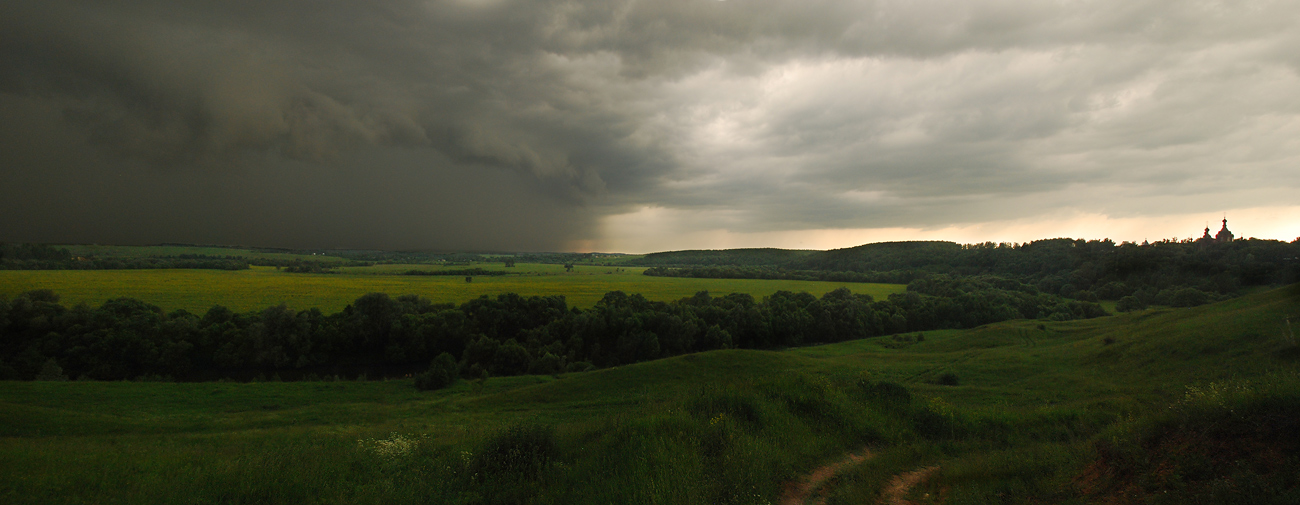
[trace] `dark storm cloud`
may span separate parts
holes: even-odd
[[[1300,186],[1291,165],[1297,124],[1295,7],[1287,2],[1021,1],[694,0],[577,2],[556,0],[304,1],[277,2],[116,1],[14,3],[0,7],[0,126],[1,211],[23,217],[0,225],[3,240],[234,242],[310,246],[553,249],[601,239],[600,218],[651,206],[698,213],[689,226],[742,232],[884,226],[928,226],[999,219],[1081,204],[1135,214],[1160,212],[1112,198],[1167,200],[1170,195],[1228,194],[1218,207],[1260,202],[1251,188]]]
[[[157,240],[243,241],[228,230],[247,225],[251,237],[267,244],[432,247],[564,248],[585,233],[593,218],[576,214],[586,198],[606,190],[599,168],[614,165],[635,169],[608,178],[614,185],[635,186],[637,177],[665,164],[664,156],[652,153],[654,139],[629,139],[637,124],[609,109],[610,95],[578,82],[542,57],[526,14],[449,4],[343,2],[257,3],[104,2],[89,4],[56,3],[6,6],[0,14],[0,100],[6,121],[4,144],[22,147],[5,150],[8,207],[28,219],[2,230],[8,240]],[[363,188],[385,187],[394,160],[357,154],[405,149],[426,162],[420,177],[448,192],[463,196],[460,207],[423,203],[429,195],[401,191],[369,195]],[[89,225],[42,203],[91,200],[154,226],[134,227],[108,219]],[[225,225],[220,232],[165,219],[138,206],[152,201],[179,214],[255,214],[264,219]],[[295,213],[287,208],[350,208],[374,221],[364,233],[327,212]],[[448,239],[434,221],[465,223],[476,231]],[[422,209],[439,208],[439,216],[397,214],[392,201]],[[424,234],[386,223],[430,219]],[[287,172],[302,180],[300,184],[275,184]],[[90,187],[75,192],[72,181],[90,181]],[[192,198],[172,199],[159,195],[188,192]],[[283,193],[260,191],[261,183],[278,187]],[[318,233],[303,233],[303,227],[325,227]],[[519,208],[498,212],[503,201]],[[89,226],[96,234],[69,233]]]

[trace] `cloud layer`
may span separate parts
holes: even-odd
[[[0,7],[0,212],[19,217],[0,223],[0,240],[236,243],[309,247],[496,249],[642,248],[660,237],[700,236],[698,247],[716,246],[709,236],[775,237],[807,230],[962,229],[1047,215],[1094,214],[1124,220],[1293,204],[1300,181],[1300,60],[1300,5],[1281,1],[779,1],[775,0],[563,1],[473,0],[300,2],[31,2]],[[644,228],[634,243],[616,224]]]

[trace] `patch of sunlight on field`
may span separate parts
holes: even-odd
[[[571,306],[590,307],[609,291],[639,293],[655,301],[673,301],[705,290],[717,296],[733,293],[748,293],[759,299],[780,290],[805,291],[818,296],[841,287],[878,298],[905,291],[905,285],[804,281],[649,277],[640,274],[640,269],[626,268],[620,273],[613,267],[580,266],[573,272],[546,273],[550,265],[529,265],[520,271],[534,271],[534,275],[476,276],[468,284],[462,276],[421,276],[358,274],[289,274],[268,266],[239,271],[196,270],[100,270],[0,271],[0,296],[11,298],[27,290],[49,289],[60,295],[65,306],[84,302],[94,306],[116,297],[134,297],[168,310],[182,309],[201,314],[218,303],[237,311],[255,310],[284,303],[295,309],[318,308],[327,313],[337,312],[363,294],[383,291],[393,296],[416,294],[440,303],[462,303],[482,295],[495,295],[514,292],[524,296],[563,295]]]

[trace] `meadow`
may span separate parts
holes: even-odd
[[[342,263],[348,261],[344,258],[319,254],[301,254],[259,251],[239,248],[192,246],[129,246],[107,245],[59,245],[55,247],[66,249],[75,256],[109,258],[177,257],[184,255],[192,255],[218,257],[230,256],[243,258],[288,261],[297,260],[330,263]]]
[[[718,350],[589,372],[462,381],[445,390],[417,393],[409,380],[276,383],[6,382],[0,392],[0,501],[15,503],[776,503],[790,483],[817,466],[867,448],[872,456],[828,481],[822,492],[828,503],[874,503],[895,474],[937,466],[908,496],[916,503],[1187,503],[1190,491],[1214,503],[1295,503],[1296,431],[1267,432],[1280,455],[1263,463],[1195,453],[1198,440],[1216,441],[1224,429],[1247,442],[1270,426],[1293,427],[1300,394],[1294,324],[1300,320],[1300,285],[1195,308],[1157,309],[1097,319],[1064,322],[1017,320],[971,329],[907,334],[780,351]]]
[[[378,265],[366,267],[339,267],[339,273],[323,274],[288,273],[273,267],[254,267],[241,271],[191,270],[0,270],[0,296],[11,298],[28,290],[49,289],[57,293],[67,307],[83,302],[94,306],[115,297],[131,297],[170,310],[183,309],[200,315],[217,303],[238,312],[262,309],[283,303],[297,310],[318,308],[327,313],[338,312],[365,293],[382,292],[396,296],[414,293],[438,303],[459,304],[479,296],[515,293],[525,296],[563,295],[570,306],[589,308],[610,291],[637,292],[654,301],[672,301],[706,290],[715,296],[742,292],[761,298],[779,290],[804,291],[820,296],[842,286],[880,299],[905,290],[904,285],[768,280],[667,278],[640,275],[644,268],[579,265],[568,273],[562,265],[522,264],[508,269],[498,262],[464,266],[410,265]],[[416,276],[399,274],[414,269],[434,270],[476,268],[511,271],[511,275],[474,277],[470,283],[461,276]]]

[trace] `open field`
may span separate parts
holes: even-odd
[[[419,268],[445,268],[433,266],[385,265],[343,270],[350,273],[328,274],[290,274],[267,266],[238,271],[194,270],[84,270],[0,271],[0,296],[11,297],[28,290],[49,289],[60,295],[65,306],[84,302],[93,306],[115,297],[133,297],[169,310],[182,309],[201,314],[218,303],[236,311],[256,310],[284,303],[294,309],[318,308],[327,313],[336,312],[366,293],[382,291],[393,296],[416,294],[440,303],[462,303],[482,295],[496,295],[511,292],[526,296],[543,295],[564,295],[571,306],[591,307],[610,290],[641,294],[652,300],[666,301],[679,299],[706,290],[716,295],[738,292],[761,298],[779,290],[806,291],[818,296],[841,287],[880,298],[906,290],[903,285],[789,281],[673,278],[643,276],[640,268],[627,268],[579,266],[567,274],[561,265],[522,265],[508,269],[499,264],[450,267],[512,270],[520,275],[475,277],[469,284],[460,276],[378,275]]]
[[[640,274],[646,268],[638,267],[616,267],[594,266],[578,264],[573,272],[567,272],[563,264],[529,263],[519,263],[512,267],[507,267],[501,262],[473,262],[468,264],[379,264],[367,266],[351,266],[334,268],[337,273],[357,275],[399,275],[413,270],[430,272],[475,269],[504,272],[511,275],[524,276],[551,275],[561,275],[570,273],[585,274],[627,273]]]
[[[10,503],[692,503],[773,503],[784,482],[866,445],[875,456],[829,483],[828,503],[873,503],[892,474],[934,464],[941,468],[911,496],[920,503],[1085,503],[1109,501],[1104,482],[1082,479],[1102,441],[1150,437],[1189,422],[1230,423],[1219,412],[1250,421],[1250,412],[1295,409],[1298,349],[1285,321],[1300,322],[1300,285],[1191,309],[1163,309],[1074,322],[1009,321],[970,330],[926,332],[923,339],[885,337],[783,351],[715,351],[577,374],[496,378],[418,394],[407,381],[266,383],[4,383],[0,390],[0,501]],[[1277,497],[1288,476],[1256,468],[1233,478],[1259,477],[1256,497]],[[1182,489],[1194,489],[1197,477],[1177,475]],[[522,421],[545,429],[501,431]],[[903,385],[911,396],[883,387],[881,381]],[[939,385],[942,374],[951,374],[957,384]],[[1147,480],[1149,490],[1166,484]]]
[[[74,256],[94,256],[104,258],[174,257],[184,255],[199,255],[220,257],[233,256],[254,259],[315,261],[329,263],[340,263],[347,260],[340,257],[317,255],[265,252],[236,248],[189,246],[127,246],[105,245],[59,245],[55,247],[68,249]]]

